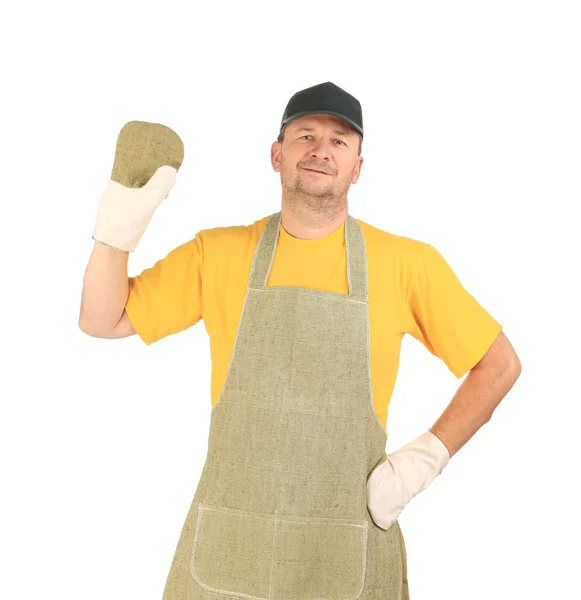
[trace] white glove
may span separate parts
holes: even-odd
[[[110,178],[101,196],[97,212],[96,221],[92,238],[96,241],[122,251],[134,252],[152,217],[154,212],[160,204],[168,195],[176,181],[177,170],[169,165],[165,165],[158,168],[149,181],[141,187],[137,188],[126,187]]]
[[[449,451],[440,439],[434,434],[429,429],[413,441],[391,454],[387,455],[387,459],[373,470],[367,481],[368,508],[373,521],[383,529],[388,529],[397,519],[403,509],[411,499],[428,487],[431,483],[443,470],[450,459]]]

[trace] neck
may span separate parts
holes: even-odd
[[[281,219],[282,225],[287,232],[294,237],[301,239],[315,239],[323,237],[334,231],[342,225],[346,219],[348,214],[348,205],[346,199],[342,206],[329,207],[321,209],[313,209],[301,203],[287,202],[283,200],[281,210]]]
[[[328,235],[340,227],[344,223],[348,213],[347,205],[338,212],[333,214],[321,214],[303,210],[297,210],[293,207],[286,206],[283,202],[281,213],[281,217],[282,225],[287,232],[294,237],[305,240],[313,240]]]

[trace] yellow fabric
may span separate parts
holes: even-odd
[[[480,360],[502,329],[501,324],[492,317],[462,285],[450,266],[434,247],[421,241],[387,232],[358,219],[363,232],[367,250],[372,392],[375,410],[386,427],[389,403],[395,384],[399,361],[401,340],[406,332],[422,343],[431,353],[440,358],[457,378],[461,378]],[[149,268],[129,279],[129,293],[126,309],[132,324],[140,338],[148,345],[158,340],[186,329],[203,319],[210,341],[212,367],[211,404],[216,405],[222,389],[234,344],[255,249],[269,215],[247,226],[240,225],[200,230],[193,239],[176,248]],[[303,287],[340,293],[348,293],[344,224],[330,234],[314,241],[292,237],[282,226],[268,285]]]

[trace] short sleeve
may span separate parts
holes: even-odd
[[[413,325],[409,333],[423,344],[431,353],[440,358],[457,378],[461,378],[483,357],[501,331],[502,325],[488,313],[471,294],[465,289],[452,269],[439,252],[429,244],[421,242],[418,259],[413,261],[408,300],[413,319]]]
[[[202,302],[203,248],[201,231],[193,239],[174,249],[152,266],[142,271],[139,275],[129,278],[129,293],[125,308],[133,327],[141,339],[148,345],[163,338],[187,329],[195,324],[203,317]]]

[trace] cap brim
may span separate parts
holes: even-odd
[[[363,132],[361,128],[355,123],[350,119],[343,115],[337,112],[328,110],[315,110],[313,111],[305,111],[297,113],[288,118],[283,121],[281,127],[287,123],[297,118],[313,114],[331,114],[340,118],[347,122],[359,132],[363,138]]]

